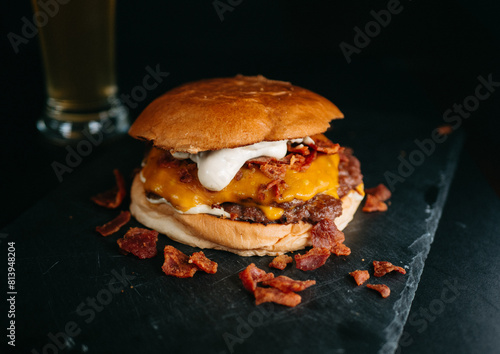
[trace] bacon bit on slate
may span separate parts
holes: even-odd
[[[390,289],[387,285],[383,284],[367,284],[366,287],[377,291],[381,294],[382,298],[387,298],[390,294]]]
[[[406,274],[406,270],[403,268],[398,266],[394,266],[392,263],[385,261],[373,261],[374,271],[374,276],[377,277],[381,277],[388,273],[393,271],[397,271],[402,274]]]
[[[363,212],[375,212],[380,211],[382,212],[387,211],[388,207],[387,204],[382,201],[380,201],[377,197],[367,193],[365,205],[362,209]]]
[[[156,243],[158,239],[158,232],[153,230],[149,230],[141,228],[130,228],[124,236],[124,237],[117,240],[117,244],[119,245],[120,249],[127,253],[131,253],[141,259],[151,258],[157,255]]]
[[[274,278],[274,273],[267,273],[263,270],[255,266],[252,262],[247,268],[239,273],[239,277],[241,280],[244,286],[248,291],[253,292],[257,287],[257,283],[260,282],[270,280]]]
[[[391,191],[383,184],[379,184],[379,185],[373,188],[367,189],[365,190],[366,194],[369,194],[375,196],[379,200],[383,202],[391,198]]]
[[[121,211],[119,215],[115,218],[105,224],[101,226],[96,226],[96,231],[102,235],[103,236],[108,236],[117,232],[119,229],[130,221],[131,215],[129,211]]]
[[[173,276],[180,278],[184,278],[193,277],[198,268],[195,264],[188,263],[189,257],[183,253],[172,246],[168,245],[164,247],[164,254],[165,260],[162,266],[162,269],[165,274]]]
[[[118,207],[122,202],[126,194],[125,182],[122,175],[118,169],[114,169],[113,172],[115,176],[116,185],[113,189],[103,192],[91,197],[91,200],[97,204],[104,207],[113,209]]]
[[[286,293],[274,288],[265,288],[257,287],[254,292],[256,306],[266,302],[272,302],[290,307],[294,307],[298,305],[301,301],[301,296],[293,292]]]
[[[354,279],[359,287],[361,285],[365,282],[370,278],[369,272],[366,270],[356,270],[354,271],[349,273]]]
[[[316,284],[315,280],[298,281],[285,276],[279,276],[275,278],[270,280],[268,280],[263,282],[264,285],[268,285],[272,287],[280,290],[287,293],[290,292],[295,292],[302,291],[307,288],[311,286]]]
[[[296,267],[298,269],[305,271],[315,270],[325,264],[326,261],[330,255],[329,249],[325,248],[318,248],[314,247],[303,255],[299,254],[295,255]]]
[[[437,128],[437,131],[439,135],[448,135],[452,133],[453,131],[453,129],[451,125],[442,125]]]
[[[338,244],[332,248],[331,252],[336,255],[339,256],[347,256],[351,254],[351,249],[344,244],[342,243],[343,244]]]
[[[288,263],[292,263],[293,262],[293,258],[287,255],[283,254],[276,257],[275,257],[269,265],[269,267],[275,268],[277,269],[284,270],[286,267]]]
[[[190,263],[194,264],[201,270],[207,273],[211,274],[215,274],[217,271],[218,264],[216,262],[212,261],[206,257],[202,251],[194,253],[190,256],[188,263]]]

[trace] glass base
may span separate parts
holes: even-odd
[[[61,110],[59,107],[47,106],[43,115],[37,122],[37,129],[49,140],[54,143],[63,145],[74,144],[82,140],[103,141],[127,133],[130,126],[128,111],[126,107],[122,105],[120,101],[116,99],[107,109],[91,112],[70,112]]]

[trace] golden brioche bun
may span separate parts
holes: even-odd
[[[286,82],[269,80],[262,76],[245,76],[239,75],[233,78],[225,78],[209,79],[185,84],[166,93],[152,102],[137,119],[129,130],[129,134],[135,138],[152,142],[154,146],[167,150],[194,153],[201,151],[238,147],[260,142],[299,138],[321,133],[328,129],[330,120],[344,117],[339,109],[327,99],[310,91]]]
[[[229,251],[243,256],[266,255],[275,255],[304,248],[311,245],[311,229],[313,225],[301,221],[295,224],[271,224],[265,225],[257,223],[251,223],[244,221],[233,221],[206,214],[181,214],[168,204],[152,204],[146,198],[143,184],[138,174],[134,179],[131,191],[131,200],[130,211],[137,220],[146,226],[166,235],[175,241],[195,247],[216,249]],[[344,229],[351,220],[363,196],[353,189],[349,194],[342,198],[343,211],[341,216],[334,220],[339,230]],[[358,188],[362,191],[362,185]]]

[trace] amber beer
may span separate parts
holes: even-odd
[[[48,97],[42,130],[51,126],[61,130],[61,126],[57,121],[69,123],[77,130],[86,128],[85,122],[102,122],[103,118],[113,119],[113,123],[122,123],[126,111],[117,98],[117,88],[115,74],[115,61],[114,38],[116,0],[66,0],[59,3],[54,0],[48,19],[43,26],[39,25],[39,34],[45,71],[47,95]],[[49,12],[42,5],[48,1],[39,4],[36,0],[32,0],[33,10]],[[78,138],[78,132],[73,132],[70,139]]]

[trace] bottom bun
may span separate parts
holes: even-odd
[[[134,179],[131,191],[131,200],[130,211],[137,220],[146,226],[166,235],[173,240],[195,247],[223,250],[235,253],[242,256],[267,255],[273,256],[287,252],[302,249],[311,245],[311,234],[312,224],[301,222],[293,224],[262,224],[243,221],[234,221],[205,214],[181,214],[168,204],[152,204],[146,198],[143,185],[138,174]],[[344,229],[351,220],[363,197],[357,192],[353,190],[342,199],[343,211],[341,216],[334,220],[339,230]]]

